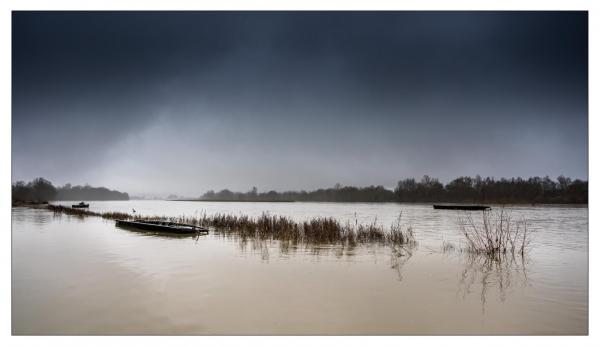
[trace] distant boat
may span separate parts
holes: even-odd
[[[116,220],[116,226],[122,226],[131,227],[144,230],[182,234],[203,233],[207,233],[210,231],[208,229],[201,227],[192,225],[156,220],[132,221],[122,220]]]
[[[89,204],[83,203],[85,202],[79,202],[81,203],[72,205],[72,208],[89,208]]]
[[[434,204],[433,207],[435,209],[456,210],[484,210],[491,209],[491,207],[490,206],[480,205],[442,205]]]

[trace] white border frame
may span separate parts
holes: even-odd
[[[171,0],[167,1],[149,0],[109,0],[101,1],[95,0],[83,1],[67,0],[45,1],[21,1],[3,0],[0,4],[0,25],[2,81],[0,128],[1,184],[0,214],[2,222],[0,260],[1,279],[0,304],[0,342],[4,345],[38,344],[75,345],[85,344],[102,345],[107,343],[157,345],[166,344],[181,345],[193,342],[208,342],[221,345],[254,344],[260,345],[341,344],[347,346],[380,343],[386,345],[396,345],[400,342],[407,343],[442,343],[452,345],[502,345],[520,343],[552,345],[577,344],[600,344],[598,325],[598,300],[596,296],[599,292],[598,277],[593,270],[598,268],[600,255],[594,250],[600,250],[599,237],[595,234],[599,224],[597,197],[600,191],[596,182],[598,178],[598,159],[592,154],[598,152],[600,139],[592,135],[599,130],[597,115],[598,83],[599,71],[596,64],[600,59],[598,52],[600,42],[598,33],[600,13],[599,1],[565,1],[487,0],[483,1],[463,0],[450,1],[434,0],[425,2],[412,0],[399,2],[375,0],[363,1],[308,0],[278,1],[273,0],[245,1],[241,0],[220,2],[212,1]],[[272,337],[74,337],[45,337],[11,336],[11,237],[10,233],[11,225],[10,201],[11,159],[11,14],[12,10],[584,10],[589,11],[589,162],[589,250],[589,336],[541,337],[514,336],[506,337],[478,336],[440,337]]]

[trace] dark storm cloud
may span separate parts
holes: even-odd
[[[140,192],[146,190],[186,193],[221,187],[243,188],[256,184],[264,188],[311,188],[335,183],[392,185],[398,177],[427,174],[447,179],[457,175],[569,175],[587,178],[587,12],[250,12],[246,13],[198,12],[93,12],[14,12],[13,17],[13,172],[16,179],[42,175],[61,182],[100,182]],[[185,159],[195,173],[190,175],[166,168],[150,173],[151,162],[162,159],[174,164]]]

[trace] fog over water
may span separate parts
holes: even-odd
[[[59,185],[65,183],[103,185],[132,193],[198,195],[209,189],[311,189],[341,184],[394,186],[399,178],[428,174],[446,181],[461,175],[503,176],[564,175],[587,180],[587,71],[587,14],[583,12],[482,12],[290,13],[150,12],[143,13],[13,12],[13,64],[12,165],[13,180],[29,180],[40,175]]]

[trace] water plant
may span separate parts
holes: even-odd
[[[294,244],[302,243],[307,244],[341,244],[351,246],[358,244],[378,244],[405,247],[415,245],[416,241],[412,229],[402,225],[400,215],[388,230],[374,222],[366,225],[357,223],[341,223],[336,219],[328,217],[318,217],[303,221],[296,221],[288,217],[264,213],[257,217],[252,217],[245,215],[223,214],[219,213],[211,215],[203,214],[199,216],[187,217],[145,216],[116,212],[101,213],[51,204],[46,207],[56,214],[65,214],[83,217],[95,216],[113,220],[119,219],[132,220],[159,220],[183,223],[211,228],[222,235],[232,235],[244,239],[277,240]]]
[[[475,222],[471,213],[465,213],[459,217],[459,223],[467,244],[466,250],[473,253],[482,254],[499,259],[506,253],[524,255],[530,243],[530,233],[528,233],[526,220],[516,220],[512,219],[510,214],[501,207],[500,211],[492,211],[490,210],[482,211],[480,222]]]

